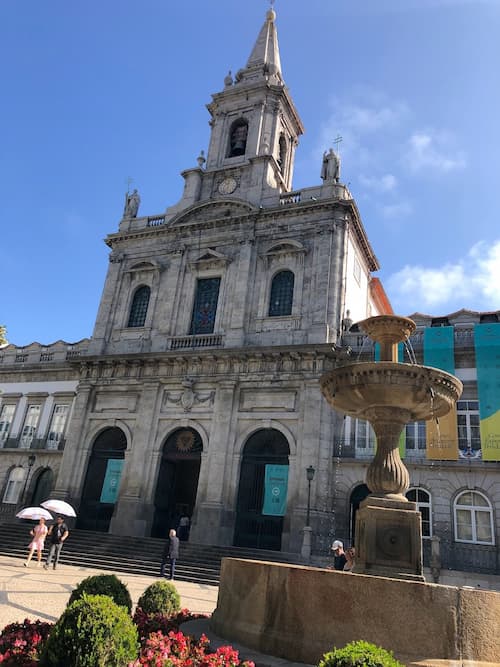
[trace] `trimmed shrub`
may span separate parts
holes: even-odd
[[[356,641],[348,644],[344,647],[340,649],[335,649],[328,653],[324,654],[317,667],[404,667],[404,665],[396,660],[391,652],[366,641]]]
[[[152,584],[146,589],[138,600],[137,607],[147,614],[161,614],[169,616],[180,611],[180,597],[175,585],[170,582],[164,581],[157,581]]]
[[[132,607],[132,600],[130,594],[126,585],[113,574],[102,574],[100,575],[90,576],[80,582],[71,594],[68,605],[81,598],[84,593],[88,595],[105,595],[111,598],[117,605],[126,607],[130,614]]]
[[[107,596],[84,595],[68,607],[53,628],[43,649],[40,664],[44,667],[124,667],[137,658],[139,649],[137,629],[125,608],[117,605]]]

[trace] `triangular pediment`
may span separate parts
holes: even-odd
[[[247,202],[240,200],[224,200],[219,199],[195,205],[185,210],[173,219],[169,225],[170,227],[201,223],[220,219],[221,221],[230,218],[244,216],[257,212],[258,209]]]
[[[195,271],[219,268],[224,268],[231,262],[230,258],[211,248],[209,248],[201,253],[199,257],[189,263],[190,270],[197,270]]]

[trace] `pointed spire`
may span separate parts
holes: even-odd
[[[281,80],[281,66],[277,32],[275,25],[276,13],[272,8],[267,11],[265,23],[261,29],[247,63],[246,69],[252,69],[256,67],[264,67],[267,73],[271,75],[276,75]]]

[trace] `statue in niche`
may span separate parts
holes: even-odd
[[[321,175],[322,180],[328,182],[339,182],[340,174],[340,157],[331,147],[328,152],[324,151],[322,164]]]
[[[233,127],[230,138],[230,152],[229,157],[244,155],[246,150],[246,146],[248,131],[248,127],[246,123],[242,122],[238,123]]]
[[[133,218],[137,217],[137,215],[140,203],[140,196],[136,188],[131,194],[127,193],[126,197],[124,213],[124,217]]]

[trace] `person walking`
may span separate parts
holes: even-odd
[[[347,560],[346,556],[344,552],[343,545],[342,541],[336,539],[333,543],[331,548],[333,552],[334,556],[334,569],[339,571],[343,571]]]
[[[40,518],[39,523],[30,532],[33,538],[33,539],[29,545],[29,553],[26,562],[24,563],[24,567],[28,567],[35,550],[37,551],[37,565],[39,566],[41,562],[43,547],[44,549],[44,542],[47,535],[48,529],[45,523],[45,518]]]
[[[60,554],[63,544],[69,535],[69,530],[62,516],[58,516],[56,524],[50,527],[48,534],[50,543],[50,546],[46,562],[44,565],[44,569],[48,569],[52,562],[53,557],[54,559],[53,570],[55,570],[59,560]]]
[[[167,561],[170,565],[170,574],[169,579],[174,581],[176,560],[179,558],[179,540],[174,529],[169,530],[169,538],[164,547],[160,572],[161,577],[165,577],[165,572]]]

